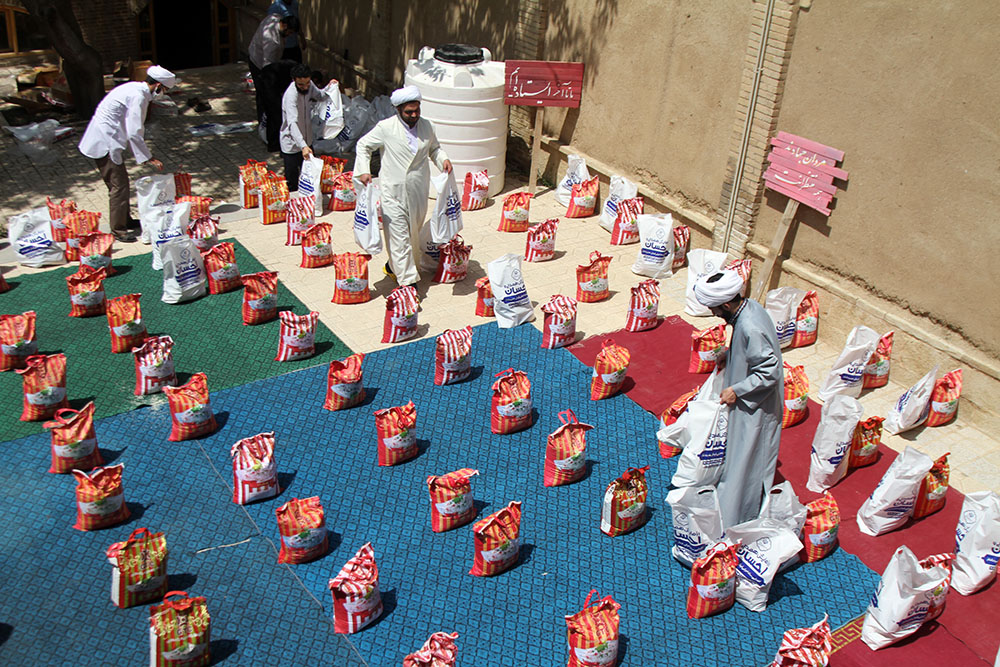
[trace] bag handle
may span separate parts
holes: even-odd
[[[147,527],[141,527],[132,531],[132,532],[127,539],[126,542],[130,542],[137,539],[141,536],[151,538],[152,534]]]
[[[584,609],[591,607],[591,601],[593,594],[597,593],[597,589],[592,589],[588,594],[585,601],[584,605]]]
[[[593,263],[601,259],[602,256],[599,250],[595,250],[590,253],[589,257],[592,264]]]
[[[513,373],[514,369],[511,367],[494,375],[494,377],[500,377],[508,373]]]
[[[626,481],[630,481],[633,477],[637,477],[641,472],[643,475],[651,468],[648,465],[641,468],[630,468],[622,475],[622,479]]]
[[[80,414],[81,411],[70,408],[62,408],[57,410],[54,416],[54,420],[60,422],[60,424],[65,425],[69,422],[69,419],[63,416],[64,414],[68,413],[72,413],[75,415]]]
[[[565,411],[558,413],[560,420],[564,425],[573,424],[579,423],[575,413],[570,409],[565,410]]]

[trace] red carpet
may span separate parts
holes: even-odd
[[[955,666],[993,664],[1000,642],[997,620],[1000,607],[1000,586],[994,584],[968,598],[952,591],[948,598],[946,609],[936,624],[925,626],[917,636],[875,653],[859,640],[851,643],[836,653],[831,663],[834,667],[875,664],[908,667],[919,664],[938,664],[943,660]],[[693,327],[677,316],[672,316],[665,319],[653,330],[637,333],[621,331],[589,338],[566,348],[585,364],[591,367],[603,341],[609,337],[630,350],[631,357],[625,393],[639,405],[658,416],[677,396],[698,386],[707,376],[687,373]],[[875,538],[859,533],[855,518],[857,512],[895,457],[895,452],[882,446],[880,461],[870,466],[853,470],[831,491],[839,504],[842,520],[839,537],[841,548],[861,559],[872,570],[881,573],[898,545],[905,544],[919,557],[953,551],[955,529],[963,500],[962,494],[949,489],[946,506],[935,514],[909,523],[906,527]],[[804,487],[808,477],[811,444],[820,416],[820,406],[810,400],[808,419],[783,432],[776,481],[790,480],[803,503],[818,497]],[[810,378],[812,384],[817,387],[821,378]],[[706,327],[718,321],[706,319]]]

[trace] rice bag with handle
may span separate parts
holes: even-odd
[[[700,558],[704,556],[708,548],[723,539],[725,535],[717,493],[714,486],[672,488],[666,497],[666,501],[670,507],[672,516],[672,541],[671,553],[676,560],[689,568]]]
[[[331,197],[329,198],[328,210],[333,211],[343,211],[354,210],[357,204],[357,192],[354,185],[353,176],[353,170],[335,175],[332,180],[332,186],[330,190]]]
[[[873,353],[866,363],[862,380],[864,389],[876,388],[884,386],[888,383],[891,364],[891,354],[894,335],[894,331],[889,331],[880,338]]]
[[[192,178],[191,174],[183,172],[175,172],[173,176],[175,187],[175,192],[177,197],[186,196],[191,196],[192,192]]]
[[[331,303],[346,304],[364,303],[370,300],[370,293],[368,269],[368,263],[371,259],[371,255],[362,253],[349,252],[333,255],[333,262],[335,269],[334,291]]]
[[[0,315],[0,371],[6,371],[25,367],[27,358],[32,355],[36,354],[38,349],[36,335],[36,311],[27,311],[19,315]]]
[[[660,427],[657,432],[657,436],[659,452],[662,458],[671,458],[680,454],[683,448],[681,433],[685,427],[683,424],[673,428],[686,413],[688,403],[698,394],[698,387],[683,394],[673,401],[661,414]]]
[[[425,642],[420,650],[404,657],[403,667],[455,667],[457,658],[457,647],[455,642],[459,633],[434,632]]]
[[[435,350],[435,370],[434,383],[439,386],[456,383],[466,379],[471,375],[471,345],[473,330],[471,326],[466,326],[465,328],[456,330],[446,330],[436,339]]]
[[[767,292],[765,299],[765,309],[773,322],[779,343],[782,349],[791,347],[796,335],[796,315],[798,307],[806,295],[806,291],[795,287],[780,287]]]
[[[804,562],[814,562],[827,556],[837,547],[840,522],[840,513],[838,504],[830,492],[826,491],[822,496],[809,502],[806,506],[807,514],[802,533],[803,549],[800,553],[800,559]]]
[[[687,254],[690,248],[690,227],[686,225],[677,225],[673,227],[674,245],[674,254],[672,262],[672,270],[675,272],[686,265],[687,261]]]
[[[930,427],[943,425],[953,420],[956,414],[962,386],[962,369],[956,369],[937,379],[932,390],[930,400],[930,408],[925,424]]]
[[[918,426],[925,422],[930,412],[932,395],[938,366],[935,366],[915,384],[902,394],[890,411],[884,423],[885,432],[892,434],[898,434]]]
[[[567,628],[567,638],[569,650],[568,667],[612,667],[617,664],[619,647],[619,610],[621,606],[609,595],[591,604],[591,599],[597,591],[594,589],[589,592],[581,611],[565,617]]]
[[[697,300],[694,293],[694,286],[700,278],[713,274],[722,270],[727,260],[727,256],[725,253],[703,249],[696,249],[688,252],[687,257],[688,267],[685,300],[685,313],[694,316],[711,316],[711,311]]]
[[[433,282],[446,284],[462,281],[467,277],[470,256],[473,248],[471,245],[466,245],[460,234],[456,236],[446,243],[441,244],[439,248],[440,252],[437,267],[432,278]]]
[[[281,542],[278,563],[302,563],[314,560],[325,555],[329,547],[329,541],[323,506],[318,495],[304,499],[294,498],[275,509]]]
[[[51,198],[46,196],[46,204],[52,224],[52,228],[53,236],[56,241],[65,241],[65,227],[62,223],[63,218],[77,210],[76,201],[65,198],[58,202],[53,202]]]
[[[812,441],[809,477],[807,488],[811,491],[820,493],[833,486],[841,480],[848,470],[849,454],[855,429],[863,414],[863,407],[856,399],[843,395],[834,395],[823,405],[820,421]]]
[[[814,290],[808,290],[797,307],[795,319],[795,333],[791,344],[792,348],[802,347],[815,343],[818,335],[819,310],[818,301],[818,293]]]
[[[611,245],[625,245],[639,242],[639,232],[637,222],[638,216],[644,213],[644,200],[641,196],[622,200],[617,208],[617,214],[611,232]]]
[[[931,468],[921,482],[913,509],[913,518],[920,518],[938,511],[944,507],[946,500],[946,494],[949,487],[949,479],[950,467],[948,463],[948,452],[943,455],[935,460]]]
[[[185,667],[206,667],[212,663],[210,638],[211,624],[206,597],[190,597],[185,591],[168,591],[160,604],[151,606],[149,610],[150,634],[150,667],[166,667],[173,664]]]
[[[326,155],[319,156],[324,164],[321,173],[321,194],[332,194],[334,187],[334,180],[337,175],[345,172],[347,160],[344,158],[338,158]]]
[[[190,221],[190,203],[182,203],[180,204],[167,204],[153,207],[147,214],[150,241],[153,246],[152,255],[152,269],[157,270],[162,270],[162,248],[166,243],[181,238],[189,238],[185,232]]]
[[[334,629],[337,634],[352,634],[366,627],[382,615],[384,609],[379,586],[379,575],[372,545],[368,542],[362,546],[329,583],[333,603]]]
[[[878,334],[870,328],[863,326],[857,326],[850,332],[845,345],[818,394],[823,401],[827,401],[835,395],[843,395],[855,398],[859,396],[862,389],[864,370],[879,340]]]
[[[792,366],[783,362],[784,372],[784,393],[782,423],[782,428],[787,428],[803,421],[808,415],[809,382],[803,366]]]
[[[719,395],[722,376],[717,369],[702,386],[695,398],[688,403],[683,425],[679,419],[676,425],[682,425],[683,431],[674,440],[682,449],[672,481],[674,487],[716,485],[720,481],[725,460],[728,435],[729,406],[720,404]]]
[[[357,189],[357,197],[353,220],[353,228],[355,241],[363,251],[374,256],[380,254],[383,248],[382,235],[379,228],[381,221],[380,189],[374,182],[367,185],[361,184],[359,180],[354,182]]]
[[[159,246],[163,270],[163,292],[160,300],[165,303],[174,304],[196,299],[205,295],[207,291],[207,277],[202,257],[192,239],[185,236],[173,239]]]
[[[279,331],[279,345],[275,361],[294,361],[311,357],[315,354],[315,332],[319,314],[316,310],[304,315],[297,315],[289,311],[281,311],[279,315],[280,324]]]
[[[543,482],[544,486],[560,486],[578,481],[586,475],[586,432],[593,429],[592,425],[581,423],[571,409],[558,413],[562,425],[547,437]]]
[[[68,473],[76,469],[86,471],[105,464],[99,450],[94,423],[95,404],[92,400],[80,410],[65,408],[57,410],[52,421],[45,422],[43,426],[50,431],[51,453],[51,463],[48,472],[56,474]]]
[[[178,387],[166,386],[162,389],[168,398],[172,424],[169,441],[182,441],[200,437],[215,432],[218,426],[210,404],[210,397],[207,384],[207,376],[203,373],[194,373],[186,383]]]
[[[613,537],[635,530],[644,524],[648,515],[646,504],[648,489],[646,476],[649,466],[639,468],[629,468],[621,476],[610,483],[603,496],[600,527],[602,532]]]
[[[289,198],[288,184],[282,176],[269,171],[262,179],[259,187],[260,191],[260,222],[264,225],[279,223],[285,221],[287,202]]]
[[[51,355],[31,355],[26,358],[24,368],[14,369],[22,377],[23,395],[23,410],[19,421],[42,421],[53,418],[58,410],[69,407],[66,386],[66,356],[61,353]]]
[[[140,347],[147,337],[147,327],[141,316],[140,293],[133,293],[114,298],[107,302],[107,317],[111,340],[111,353],[126,353],[131,352],[133,348]]]
[[[334,262],[334,256],[332,248],[332,225],[328,223],[318,223],[311,226],[303,235],[301,242],[301,258],[300,267],[305,268],[317,268],[330,265]]]
[[[555,196],[560,205],[569,207],[572,200],[572,189],[574,185],[581,183],[591,178],[585,159],[580,156],[575,154],[570,154],[567,159],[567,170],[563,177],[559,182],[555,191]]]
[[[780,522],[767,518],[759,518],[728,528],[725,536],[734,543],[740,543],[737,552],[739,560],[737,567],[736,601],[751,611],[762,612],[766,610],[770,588],[781,564],[799,552],[803,545],[793,532]]]
[[[260,184],[267,172],[267,168],[266,163],[253,160],[248,160],[246,164],[238,167],[239,176],[240,206],[245,209],[259,207],[259,200]]]
[[[691,333],[692,345],[688,373],[711,373],[716,367],[717,360],[726,354],[726,324],[720,324],[700,331],[695,331]]]
[[[416,420],[417,416],[415,404],[411,401],[405,405],[388,408],[374,412],[378,446],[378,466],[392,466],[409,460],[415,457],[419,452],[416,435]]]
[[[75,469],[71,471],[76,481],[77,518],[73,528],[83,531],[102,529],[122,523],[130,517],[130,511],[125,503],[122,481],[123,464],[112,466],[98,467],[88,472]]]
[[[168,554],[165,535],[161,532],[153,533],[146,527],[134,529],[125,541],[112,543],[105,552],[112,567],[111,601],[118,607],[124,609],[162,599],[168,590],[167,561]]]
[[[330,363],[327,378],[327,391],[323,408],[332,411],[350,408],[364,401],[366,395],[363,383],[362,363],[365,356],[363,353],[356,353],[341,360],[336,360]]]
[[[492,386],[491,413],[491,432],[498,434],[507,434],[522,430],[530,426],[532,422],[532,405],[531,384],[525,372],[510,368],[495,375],[497,379]]]
[[[883,417],[873,416],[859,422],[853,434],[848,463],[848,469],[870,465],[876,462],[879,457],[879,446],[881,442]]]
[[[31,267],[40,267],[48,265],[58,265],[66,262],[64,245],[54,240],[52,227],[43,208],[8,217],[8,239],[20,264]]]
[[[407,340],[417,335],[419,301],[416,289],[410,286],[402,286],[394,289],[386,299],[386,307],[384,321],[382,343],[393,343]]]
[[[784,524],[797,536],[801,537],[808,512],[807,507],[800,502],[790,482],[786,480],[779,484],[773,485],[770,491],[766,494],[759,514],[760,518],[771,518]]]
[[[436,192],[435,204],[429,219],[425,223],[432,242],[439,244],[447,243],[455,237],[463,228],[461,200],[453,170],[439,174],[431,178],[431,184]]]
[[[279,492],[277,469],[274,456],[275,436],[274,432],[264,432],[238,441],[231,446],[230,453],[232,460],[233,488],[233,502],[242,505],[277,496]]]
[[[86,267],[82,267],[75,273],[65,278],[68,289],[71,303],[70,317],[89,317],[105,314],[107,302],[103,284],[107,272],[103,269],[92,270]]]
[[[478,470],[463,468],[440,476],[428,476],[426,482],[429,490],[431,506],[431,527],[434,532],[444,532],[465,525],[473,520],[476,514],[471,488],[471,477],[478,475]]]
[[[543,313],[542,348],[551,349],[564,347],[575,342],[576,338],[577,301],[569,297],[555,294],[549,301],[540,307]]]
[[[68,214],[63,220],[66,230],[66,238],[65,257],[68,262],[79,261],[79,244],[82,237],[98,232],[101,213],[81,210]]]
[[[640,246],[632,267],[633,273],[655,279],[663,279],[672,276],[674,241],[672,230],[673,220],[671,214],[642,214],[637,217],[636,223],[638,230]]]
[[[210,294],[220,294],[238,289],[242,287],[239,270],[236,262],[234,245],[230,242],[222,242],[215,245],[209,250],[201,253],[207,276],[208,290]]]
[[[158,217],[158,212],[171,207],[175,204],[176,194],[176,185],[171,174],[158,173],[142,177],[135,181],[136,197],[141,230],[140,239],[144,244],[152,244],[153,218]],[[187,209],[185,208],[185,221],[187,218]]]
[[[614,340],[609,338],[604,341],[601,349],[596,356],[592,376],[590,396],[592,400],[601,400],[612,396],[618,393],[624,384],[630,360],[630,351],[623,346],[616,344]]]
[[[470,171],[466,173],[464,181],[464,186],[461,205],[463,211],[474,210],[478,210],[486,207],[490,181],[487,170],[484,170],[476,172]]]
[[[190,220],[195,220],[201,217],[210,215],[210,209],[213,198],[204,196],[195,196],[188,194],[186,195],[181,195],[176,198],[176,203],[190,203],[191,205],[189,214]]]
[[[746,297],[748,287],[751,282],[752,260],[748,259],[736,259],[726,265],[724,270],[731,270],[735,271],[743,282],[743,286],[740,292],[740,296]]]
[[[559,218],[551,218],[527,230],[526,247],[524,257],[525,261],[532,262],[539,262],[553,259],[555,251],[556,234],[559,222]]]
[[[520,553],[521,539],[520,535],[521,505],[520,501],[512,501],[496,512],[478,521],[473,525],[474,553],[473,565],[469,573],[475,576],[492,576],[508,570],[517,563]]]
[[[141,346],[133,349],[136,382],[134,394],[138,396],[162,392],[165,387],[176,385],[177,381],[172,354],[172,350],[174,343],[171,337],[167,335],[153,337],[147,337]]]
[[[476,280],[477,296],[475,315],[481,317],[494,317],[494,298],[490,281],[489,276],[485,276]]]
[[[567,207],[566,218],[577,218],[588,217],[594,214],[598,205],[599,195],[599,176],[594,176],[572,186],[571,193],[570,202]]]
[[[255,273],[242,275],[241,279],[244,289],[242,308],[242,320],[244,325],[257,325],[277,318],[277,306],[278,272],[263,271]]]
[[[599,224],[608,232],[612,232],[618,213],[620,202],[637,196],[638,188],[636,184],[619,175],[613,175],[610,179],[607,197],[602,208]]]
[[[188,223],[186,230],[187,234],[193,241],[199,252],[204,253],[219,243],[218,233],[219,227],[219,216],[203,215],[195,218]]]
[[[81,236],[78,240],[78,251],[80,267],[86,267],[91,270],[104,269],[109,276],[117,273],[112,264],[112,252],[115,238],[111,233],[95,232]]]
[[[501,218],[497,230],[503,232],[523,232],[528,230],[530,224],[529,219],[532,194],[525,192],[514,192],[505,197],[501,211]]]
[[[738,563],[737,546],[724,541],[709,548],[704,555],[696,560],[692,565],[686,605],[689,618],[702,618],[725,611],[732,607],[735,601],[736,583],[736,572]]]
[[[768,667],[827,667],[830,655],[833,651],[832,635],[828,620],[829,616],[825,613],[823,618],[809,628],[796,628],[784,631],[781,644],[773,661]]]
[[[970,595],[987,586],[996,578],[997,565],[1000,558],[1000,497],[994,491],[983,491],[966,494],[955,533],[956,538],[955,557],[951,586],[961,595]]]
[[[511,328],[534,320],[535,316],[521,270],[521,257],[515,254],[509,253],[490,262],[487,266],[487,272],[494,297],[494,312],[499,328]]]
[[[656,327],[658,323],[658,309],[660,298],[659,280],[648,279],[631,288],[629,307],[626,320],[625,330],[631,332],[645,331]]]
[[[860,531],[867,535],[876,536],[892,531],[903,526],[912,514],[921,483],[934,464],[930,457],[911,446],[907,446],[905,450],[896,457],[872,493],[857,512],[857,523]]]
[[[315,222],[315,210],[316,204],[315,195],[297,192],[290,194],[286,209],[286,246],[301,245],[303,235]]]

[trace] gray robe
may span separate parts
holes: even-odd
[[[733,325],[733,332],[724,374],[724,387],[732,387],[738,398],[729,412],[727,447],[721,480],[717,486],[724,528],[757,518],[764,495],[772,486],[779,448],[783,402],[783,361],[773,321],[762,306],[755,301],[748,299]]]

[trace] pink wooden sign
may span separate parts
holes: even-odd
[[[847,181],[849,174],[835,165],[845,157],[843,151],[791,134],[780,132],[770,142],[772,148],[767,157],[769,164],[764,176],[766,187],[802,203],[828,216],[831,212],[829,206],[837,192],[834,179]]]

